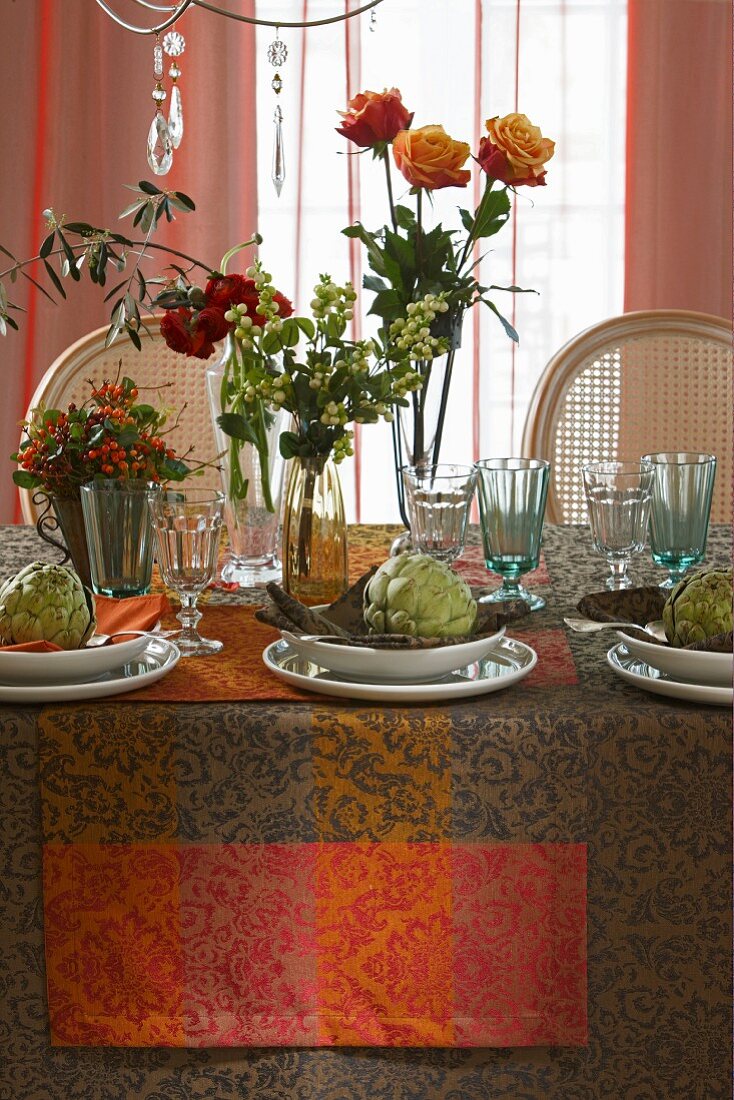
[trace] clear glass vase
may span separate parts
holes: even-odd
[[[336,466],[329,458],[321,457],[294,458],[291,462],[285,505],[283,528],[283,584],[286,591],[303,603],[310,605],[331,603],[345,592],[348,586],[348,565],[347,532],[342,491]]]
[[[226,434],[217,420],[221,414],[238,414],[237,395],[243,379],[243,365],[232,335],[227,337],[221,359],[206,370],[207,390],[221,472],[222,488],[225,495],[225,519],[229,537],[229,547],[222,570],[222,580],[243,587],[260,587],[271,581],[280,581],[282,574],[279,553],[284,462],[279,452],[279,437],[287,418],[283,413],[271,414],[260,402],[254,410],[248,404],[248,416],[257,443]]]

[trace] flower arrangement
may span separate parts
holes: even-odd
[[[375,295],[369,312],[380,319],[385,359],[396,364],[408,352],[424,385],[412,393],[412,429],[408,443],[412,463],[438,461],[455,353],[460,343],[464,312],[481,302],[494,313],[513,342],[519,336],[491,297],[493,291],[524,292],[519,286],[484,285],[478,278],[477,242],[495,235],[510,218],[510,193],[521,187],[545,186],[548,163],[556,147],[525,115],[516,113],[489,119],[474,160],[484,177],[483,193],[475,211],[459,208],[462,229],[445,229],[441,223],[428,230],[424,225],[424,197],[447,187],[465,188],[471,178],[469,144],[454,139],[438,124],[412,129],[413,114],[404,105],[398,88],[378,93],[367,91],[351,99],[336,131],[364,151],[369,150],[384,164],[390,223],[372,232],[358,222],[342,230],[346,236],[359,239],[365,246],[371,272],[362,282]],[[447,355],[435,428],[427,424],[427,411],[434,360],[441,354]],[[415,208],[395,202],[392,175],[393,164],[409,185]],[[403,466],[400,432],[394,431],[396,467]],[[425,310],[426,294],[442,302],[440,310]]]
[[[79,408],[72,402],[65,411],[57,409],[36,409],[23,426],[25,437],[18,452],[10,457],[21,466],[13,475],[13,480],[21,488],[42,491],[50,496],[62,499],[79,498],[80,486],[96,479],[112,478],[158,482],[182,480],[201,466],[191,467],[166,444],[164,427],[168,415],[146,403],[138,403],[139,391],[131,377],[123,377],[121,381],[106,381],[98,387],[91,383],[90,399]]]

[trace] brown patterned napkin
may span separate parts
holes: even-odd
[[[600,622],[628,621],[643,626],[652,621],[660,620],[667,596],[658,586],[643,586],[619,591],[606,591],[590,594],[582,598],[577,605],[577,610],[589,619]],[[682,648],[691,650],[723,653],[732,652],[732,632],[713,636],[705,641],[690,644]],[[647,643],[668,646],[668,642],[660,641],[647,632],[631,628],[626,631],[629,635]]]
[[[272,583],[265,586],[272,602],[270,606],[258,610],[255,617],[261,622],[297,634],[310,633],[329,636],[329,641],[338,644],[384,649],[426,649],[459,644],[489,636],[505,625],[528,615],[527,605],[521,599],[490,605],[479,604],[476,627],[473,635],[447,638],[417,638],[400,634],[369,634],[363,618],[363,598],[365,588],[376,571],[374,567],[356,581],[345,594],[321,613],[301,604],[283,591],[281,587]],[[472,590],[475,598],[479,590]]]

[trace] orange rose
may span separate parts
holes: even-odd
[[[555,143],[542,135],[540,128],[532,124],[526,115],[514,113],[500,118],[496,116],[485,123],[489,137],[481,139],[478,157],[479,164],[490,177],[513,186],[525,185],[532,186],[545,185],[546,170],[542,167],[554,155]]]
[[[380,93],[368,91],[358,94],[348,102],[348,112],[338,112],[344,120],[337,132],[361,147],[370,148],[385,142],[391,142],[399,131],[410,127],[413,116],[403,105],[399,89],[393,88]]]
[[[393,154],[397,167],[412,186],[432,190],[453,186],[465,187],[471,176],[469,170],[461,170],[470,153],[469,144],[452,139],[440,125],[429,125],[415,130],[404,130],[397,134],[393,142]]]

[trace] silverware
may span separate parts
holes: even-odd
[[[594,633],[608,629],[632,629],[644,631],[654,638],[659,641],[665,641],[665,635],[662,629],[662,623],[653,622],[643,626],[639,624],[628,622],[601,622],[580,618],[564,618],[564,623],[574,632],[585,634]]]
[[[144,636],[152,638],[167,638],[179,632],[175,630],[157,631],[144,631],[131,629],[119,631],[112,634],[95,634],[87,643],[85,648],[96,648],[105,645],[114,638],[129,636]]]
[[[281,628],[281,635],[283,639],[291,643],[306,642],[315,642],[338,643],[344,641],[344,635],[296,634]]]

